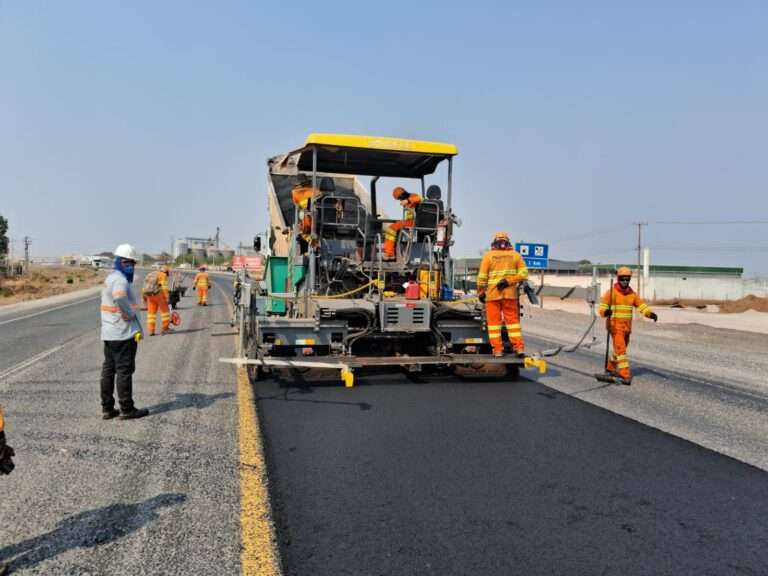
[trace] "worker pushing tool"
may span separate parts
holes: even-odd
[[[630,286],[632,271],[627,267],[620,267],[617,272],[617,282],[607,291],[603,294],[599,310],[599,315],[606,318],[606,328],[612,340],[613,351],[609,359],[607,347],[606,352],[605,373],[595,375],[598,380],[612,382],[616,381],[630,386],[632,379],[627,352],[630,339],[634,309],[655,322],[659,319],[657,315]]]
[[[171,315],[168,303],[168,283],[167,266],[163,269],[149,272],[145,277],[142,289],[142,293],[147,303],[147,331],[149,336],[154,336],[158,312],[160,314],[161,320],[161,329],[163,334],[170,333],[170,327]]]
[[[505,354],[502,338],[502,327],[506,326],[507,336],[514,352],[519,356],[524,356],[525,348],[520,321],[518,294],[518,284],[528,278],[528,270],[522,257],[512,246],[507,234],[499,231],[495,236],[489,251],[485,253],[482,259],[477,279],[478,299],[485,304],[488,335],[494,357],[501,357]]]
[[[209,278],[206,265],[201,265],[193,281],[193,290],[196,290],[198,295],[198,306],[207,306],[209,283]]]
[[[415,221],[415,212],[416,208],[423,200],[421,196],[417,194],[410,193],[400,186],[394,188],[392,194],[394,199],[398,200],[405,210],[404,219],[394,222],[385,230],[384,237],[384,258],[390,260],[396,258],[396,244],[399,232],[404,228],[413,228]]]

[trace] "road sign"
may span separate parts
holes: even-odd
[[[520,253],[529,269],[547,269],[549,264],[548,251],[548,244],[520,243],[516,243],[515,246],[516,250]]]

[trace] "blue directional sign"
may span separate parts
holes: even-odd
[[[516,250],[520,253],[529,269],[547,269],[549,265],[549,261],[548,254],[549,250],[547,244],[521,243],[516,243],[515,246]]]

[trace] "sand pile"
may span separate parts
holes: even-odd
[[[737,313],[744,312],[748,310],[754,310],[760,312],[768,312],[768,297],[758,297],[753,295],[749,295],[736,301],[727,301],[720,304],[720,312],[725,313]]]

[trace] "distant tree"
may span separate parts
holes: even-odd
[[[590,260],[586,259],[579,260],[579,265],[584,266],[590,265],[592,264]]]
[[[8,220],[1,215],[0,216],[0,258],[4,258],[7,257],[9,240],[7,236],[8,224]]]

